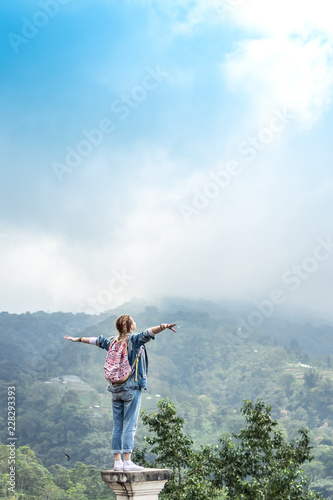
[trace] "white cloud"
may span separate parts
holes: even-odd
[[[229,55],[223,67],[230,88],[240,90],[248,94],[258,113],[274,105],[286,108],[295,114],[302,125],[309,127],[327,110],[331,101],[333,85],[333,70],[330,60],[332,53],[332,47],[327,42],[323,43],[318,39],[305,42],[298,38],[285,38],[276,37],[268,39],[247,40],[240,43],[237,50]]]
[[[281,287],[281,274],[311,254],[317,237],[325,238],[329,234],[333,184],[331,180],[303,192],[297,185],[297,175],[282,167],[273,147],[264,158],[258,160],[257,171],[248,176],[245,171],[186,224],[179,210],[179,202],[190,203],[195,189],[203,192],[206,184],[212,180],[206,172],[197,173],[174,186],[145,187],[141,184],[139,189],[131,192],[131,211],[123,214],[119,227],[113,227],[101,245],[73,244],[69,238],[42,234],[4,231],[0,246],[0,259],[7,264],[2,273],[2,309],[16,312],[37,309],[94,312],[98,313],[116,306],[135,296],[149,299],[153,302],[159,296],[182,296],[190,298],[264,300],[274,288]],[[295,303],[329,309],[326,278],[333,273],[333,258],[321,264],[293,295],[288,296],[288,305]],[[324,207],[327,217],[320,216]]]
[[[333,27],[330,21],[332,4],[330,0],[319,0],[315,3],[301,0],[281,0],[278,2],[269,2],[266,0],[240,0],[236,2],[233,11],[233,19],[236,24],[252,32],[255,32],[269,36],[275,35],[280,36],[287,36],[293,33],[297,33],[305,37],[309,36],[311,32],[319,34],[320,32],[329,35],[333,35]],[[220,0],[223,3],[232,5],[233,0]]]
[[[78,264],[75,260],[75,252],[68,247],[62,238],[29,232],[9,230],[6,234],[6,238],[1,241],[0,248],[0,255],[1,261],[6,263],[2,270],[1,276],[2,280],[1,299],[2,309],[15,312],[29,310],[36,310],[36,303],[38,309],[53,310],[61,309],[68,310],[75,296],[82,292],[87,284]]]
[[[332,55],[333,27],[330,22],[331,12],[331,1],[321,0],[314,5],[300,0],[273,2],[261,0],[238,1],[239,6],[234,9],[232,19],[234,23],[249,32],[251,39],[244,39],[233,53],[229,54],[224,66],[230,85],[248,93],[254,107],[259,110],[273,104],[284,106],[296,113],[301,124],[309,128],[328,108],[331,102],[333,84]]]
[[[285,36],[295,33],[308,37],[311,32],[317,33],[321,32],[329,36],[333,35],[333,26],[331,22],[331,0],[318,0],[315,5],[311,2],[304,2],[304,0],[281,0],[277,2],[271,2],[264,0],[150,0],[150,4],[171,17],[175,31],[189,34],[200,25],[211,23],[221,23],[234,24],[244,29],[251,35],[264,35],[269,37],[274,35]]]
[[[203,192],[205,187],[211,180],[205,172],[197,173],[173,190],[141,191],[141,197],[147,201],[143,204],[138,196],[134,218],[131,214],[124,222],[117,261],[123,260],[132,266],[135,277],[128,291],[131,295],[149,297],[153,300],[158,295],[173,295],[216,300],[220,298],[252,300],[263,299],[272,289],[281,287],[281,274],[291,266],[300,262],[312,253],[317,237],[325,238],[329,234],[330,223],[327,217],[318,228],[322,207],[317,201],[321,191],[305,197],[304,204],[295,197],[301,192],[297,185],[297,174],[293,174],[287,167],[282,169],[278,159],[274,160],[276,152],[272,150],[268,158],[260,162],[260,171],[249,177],[245,173],[240,175],[235,182],[224,190],[186,224],[179,210],[179,204],[183,201],[190,204],[195,189]],[[322,278],[333,273],[333,263],[331,259],[321,265],[311,278],[302,284],[299,291],[287,298],[290,304],[297,302],[309,305],[326,302],[321,295],[320,283]],[[331,187],[326,189],[325,203],[329,208],[332,192]],[[303,218],[309,213],[313,214],[311,218]],[[265,169],[268,161],[270,168]]]
[[[224,26],[233,25],[243,30],[243,39],[228,56],[223,64],[224,76],[229,83],[230,88],[245,93],[248,97],[251,104],[250,114],[261,115],[273,106],[283,106],[295,112],[302,126],[309,128],[318,120],[331,104],[333,81],[332,58],[333,26],[331,22],[331,2],[327,0],[320,0],[314,4],[300,0],[272,2],[265,0],[183,0],[164,4],[163,8],[173,17],[174,30],[188,35],[203,27],[208,29],[211,23],[220,24],[223,31]]]

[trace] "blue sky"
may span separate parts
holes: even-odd
[[[1,309],[16,312],[47,310],[102,312],[137,296],[153,301],[164,295],[219,300],[246,300],[255,305],[269,299],[277,288],[285,299],[273,309],[297,306],[331,319],[333,257],[329,243],[319,252],[318,245],[332,237],[332,150],[331,145],[333,69],[329,1],[321,0],[312,8],[297,0],[291,6],[284,0],[277,7],[261,0],[181,0],[177,1],[29,0],[1,5],[1,52],[0,143],[2,163],[0,232],[1,280]]]

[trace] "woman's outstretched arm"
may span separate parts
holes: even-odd
[[[90,344],[96,345],[97,337],[74,337],[67,335],[65,335],[64,339],[70,340],[73,342],[78,342]]]
[[[175,332],[174,326],[176,326],[176,324],[161,324],[161,325],[153,327],[150,328],[153,333],[156,334],[157,334],[166,329],[169,329]]]

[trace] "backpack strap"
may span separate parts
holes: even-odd
[[[141,346],[133,364],[132,367],[133,371],[135,368],[135,382],[137,381],[138,373],[138,368],[139,358],[141,354],[143,346]]]

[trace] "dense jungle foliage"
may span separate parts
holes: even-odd
[[[314,459],[301,465],[312,489],[322,493],[324,498],[333,498],[333,432],[332,427],[333,407],[332,326],[302,321],[298,322],[275,317],[265,320],[260,327],[247,331],[240,325],[245,313],[206,302],[194,303],[170,303],[159,309],[134,302],[98,316],[64,313],[0,314],[1,442],[7,445],[7,388],[15,386],[17,458],[38,479],[31,479],[30,485],[21,484],[27,500],[38,497],[38,488],[49,486],[49,499],[66,498],[94,498],[88,484],[93,486],[101,499],[105,493],[109,499],[111,491],[100,482],[100,469],[113,467],[113,460],[110,447],[112,424],[110,395],[106,388],[103,369],[106,352],[94,346],[72,343],[63,339],[65,334],[85,336],[110,335],[114,334],[114,321],[119,314],[130,313],[137,322],[137,331],[165,322],[177,322],[177,333],[163,332],[147,345],[149,357],[149,375],[148,392],[142,394],[142,409],[155,413],[161,398],[170,398],[184,422],[184,431],[193,441],[191,449],[199,451],[201,446],[216,446],[224,433],[240,433],[244,425],[244,416],[240,410],[245,400],[262,400],[271,407],[272,418],[278,421],[280,433],[287,443],[299,437],[298,429],[308,428]],[[7,468],[4,457],[7,448],[1,447],[1,482],[3,498],[11,498],[5,491]],[[139,453],[144,447],[147,430],[140,420],[136,441]]]

